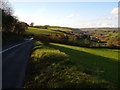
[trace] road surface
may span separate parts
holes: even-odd
[[[5,88],[18,88],[22,87],[25,76],[25,73],[28,59],[30,52],[32,46],[35,41],[33,40],[28,40],[24,42],[21,43],[23,44],[18,44],[10,47],[3,50],[2,55],[2,86],[3,90]]]

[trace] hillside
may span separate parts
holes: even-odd
[[[118,31],[118,28],[80,28],[80,30],[85,31]]]
[[[48,29],[44,29],[38,28],[28,27],[28,28],[25,33],[28,34],[64,34],[61,32],[55,31]]]

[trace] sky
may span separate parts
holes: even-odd
[[[20,21],[23,21],[29,24],[32,22],[34,22],[34,25],[45,25],[58,26],[67,27],[80,28],[84,28],[101,27],[117,27],[118,25],[118,2],[11,2],[11,4],[14,10],[14,15],[17,16]]]

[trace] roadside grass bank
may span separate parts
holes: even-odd
[[[113,88],[113,85],[109,82],[100,78],[101,77],[96,77],[96,76],[86,72],[87,71],[85,67],[81,64],[77,64],[72,57],[72,55],[69,54],[63,51],[59,48],[57,50],[57,46],[53,45],[54,44],[46,46],[39,42],[36,42],[33,46],[31,54],[29,60],[27,68],[27,73],[25,82],[24,87],[25,88],[105,88],[109,90],[111,88]],[[75,58],[74,55],[73,55],[74,59]],[[65,49],[64,47],[63,49]],[[74,54],[74,52],[72,53]]]
[[[2,44],[3,46],[6,45],[13,43],[19,42],[24,40],[23,36],[21,35],[19,35],[15,33],[11,32],[7,33],[8,32],[2,32]]]

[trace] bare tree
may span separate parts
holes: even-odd
[[[0,0],[0,8],[2,12],[2,31],[9,32],[13,31],[14,25],[15,27],[15,23],[19,20],[13,16],[13,12],[12,7],[11,7],[9,2],[6,0],[2,1],[4,0]]]
[[[13,10],[10,4],[7,0],[0,0],[0,9],[3,10],[5,10],[3,11],[9,15],[12,15],[13,14]]]

